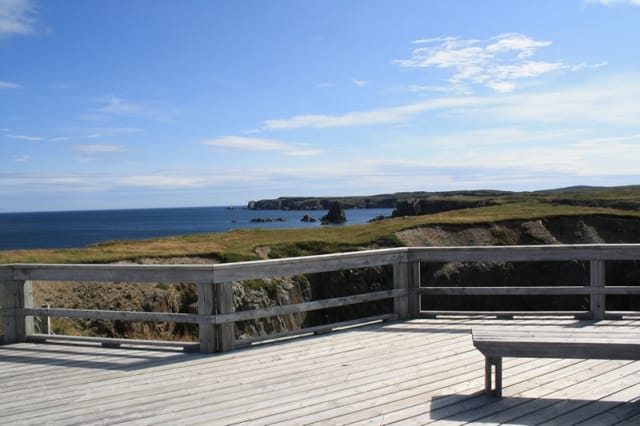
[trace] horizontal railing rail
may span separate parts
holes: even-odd
[[[293,314],[383,300],[393,300],[393,312],[355,320],[346,321],[266,336],[272,338],[307,332],[319,332],[364,321],[414,317],[425,315],[461,314],[506,315],[529,314],[571,315],[586,314],[597,320],[606,316],[606,296],[640,294],[640,287],[620,285],[607,286],[605,280],[605,261],[640,260],[640,244],[593,244],[577,245],[462,247],[420,247],[373,250],[292,258],[205,265],[33,264],[12,264],[0,266],[0,315],[3,321],[3,344],[48,337],[34,334],[33,317],[63,317],[107,320],[173,322],[199,324],[199,347],[202,352],[227,351],[240,345],[260,341],[260,336],[239,341],[235,339],[234,324],[239,321],[254,320],[272,316]],[[191,283],[198,287],[198,313],[138,312],[34,307],[31,281],[53,281],[153,283]],[[295,304],[234,312],[232,282],[239,281],[299,275],[383,266],[393,266],[393,285],[391,289],[348,296],[309,301]],[[420,263],[477,262],[551,262],[589,261],[589,281],[580,285],[560,285],[528,286],[517,283],[507,286],[484,286],[468,285],[445,287],[420,282]],[[590,297],[589,311],[539,311],[503,310],[499,311],[423,310],[420,303],[423,298],[450,295],[475,296],[493,296],[582,295]],[[116,338],[118,344],[125,340]]]

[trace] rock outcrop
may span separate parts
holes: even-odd
[[[484,207],[499,204],[490,200],[464,200],[442,199],[436,199],[426,198],[424,199],[414,199],[398,201],[397,208],[393,211],[392,216],[395,217],[412,216],[432,214],[446,211],[470,208]]]
[[[341,224],[346,223],[347,219],[345,211],[341,203],[336,201],[331,207],[326,215],[322,217],[321,222],[323,225],[330,224]]]

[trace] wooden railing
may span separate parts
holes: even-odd
[[[236,340],[234,326],[236,322],[388,299],[393,299],[393,312],[351,321],[323,325],[266,337],[271,338],[297,333],[319,332],[363,322],[446,314],[537,315],[587,315],[596,320],[604,319],[607,313],[606,294],[640,294],[640,286],[607,286],[605,280],[605,261],[640,260],[640,244],[613,244],[609,245],[567,245],[479,247],[430,247],[386,249],[282,259],[205,265],[111,265],[13,264],[0,266],[0,301],[4,344],[52,337],[34,334],[33,317],[62,317],[112,320],[190,323],[199,325],[199,341],[196,345],[201,352],[228,351],[264,338]],[[32,280],[55,281],[194,283],[198,286],[198,314],[43,308],[33,307]],[[246,311],[234,312],[231,282],[254,279],[289,276],[382,266],[391,265],[393,269],[393,289]],[[543,262],[585,261],[590,263],[589,282],[579,285],[519,286],[517,282],[510,286],[484,286],[434,287],[420,281],[420,263],[461,262]],[[577,295],[590,296],[590,309],[583,311],[456,311],[422,310],[421,298],[438,295]],[[127,341],[115,339],[102,339],[102,343],[121,344]]]

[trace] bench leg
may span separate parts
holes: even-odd
[[[495,396],[500,397],[502,396],[502,357],[493,357],[485,356],[485,389],[486,393],[493,393]],[[492,367],[496,368],[495,369],[495,390],[492,389]]]

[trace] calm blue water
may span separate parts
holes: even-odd
[[[39,248],[79,248],[93,243],[112,240],[128,240],[201,233],[224,232],[234,229],[259,228],[296,228],[319,227],[319,223],[306,223],[299,220],[306,214],[319,220],[327,211],[304,212],[300,211],[230,209],[223,207],[201,207],[197,208],[177,208],[59,212],[15,213],[0,213],[0,250]],[[370,219],[380,215],[391,216],[392,209],[346,209],[348,224],[366,223]],[[255,218],[283,218],[285,222],[257,223],[249,222]]]

